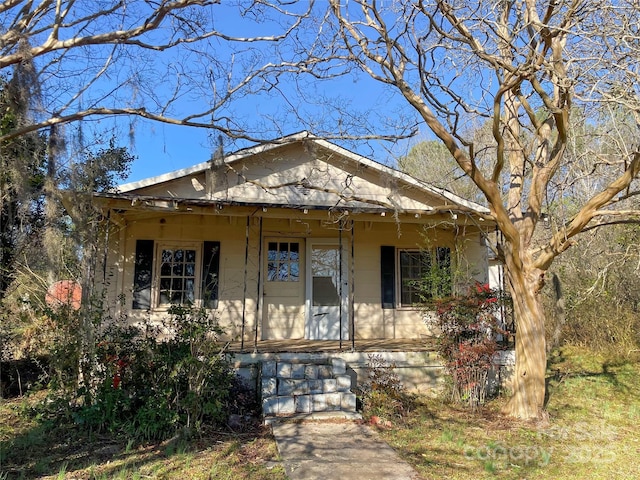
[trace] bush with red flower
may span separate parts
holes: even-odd
[[[477,283],[463,296],[456,296],[435,301],[436,323],[441,332],[438,343],[438,350],[445,363],[445,367],[452,379],[452,397],[455,401],[466,403],[473,408],[484,403],[486,399],[489,372],[493,366],[496,353],[499,349],[498,336],[506,334],[500,323],[498,314],[500,307],[507,299],[497,291],[492,289],[486,284]]]

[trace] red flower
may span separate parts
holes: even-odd
[[[119,373],[116,373],[113,378],[112,384],[114,389],[118,389],[121,382],[121,378]]]

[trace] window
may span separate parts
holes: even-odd
[[[409,306],[427,302],[431,299],[450,295],[452,291],[451,266],[451,248],[441,247],[431,250],[420,250],[398,249],[394,246],[381,246],[380,255],[381,305],[383,309],[394,309],[400,306]]]
[[[159,295],[158,304],[161,306],[167,306],[173,304],[194,304],[196,297],[196,264],[197,250],[193,248],[167,247],[162,247],[160,251],[159,284]]]
[[[218,307],[219,259],[220,243],[213,241],[198,243],[155,244],[154,240],[137,240],[134,268],[133,297],[132,308],[148,310],[154,307],[166,307],[173,304],[193,304],[213,309]]]
[[[269,242],[268,245],[267,281],[274,282],[295,282],[299,281],[299,273],[300,251],[298,242]]]
[[[400,305],[407,306],[424,303],[432,299],[451,295],[451,265],[449,248],[440,247],[433,250],[402,250],[398,251],[399,261],[399,287]]]

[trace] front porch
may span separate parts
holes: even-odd
[[[352,341],[348,340],[311,340],[305,339],[261,340],[257,342],[244,342],[236,341],[229,344],[226,351],[232,354],[271,354],[294,353],[323,353],[358,352],[367,354],[381,352],[435,352],[437,339],[433,337],[418,339],[364,339]]]
[[[352,390],[366,379],[370,356],[381,358],[387,365],[392,366],[406,388],[412,391],[424,393],[431,393],[440,389],[444,378],[442,362],[435,350],[435,338],[431,337],[427,339],[372,339],[351,341],[327,340],[265,340],[250,344],[239,342],[230,343],[226,351],[230,358],[234,369],[260,392],[260,367],[265,362],[285,362],[293,364],[329,364],[333,360],[339,359],[346,364],[347,373],[351,378]]]

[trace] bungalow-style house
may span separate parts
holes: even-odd
[[[433,333],[420,307],[416,281],[432,271],[434,295],[460,287],[453,283],[488,282],[488,250],[483,234],[493,226],[486,208],[304,132],[223,156],[191,167],[118,187],[117,192],[94,195],[110,226],[105,274],[107,304],[130,319],[161,320],[171,304],[192,304],[212,310],[230,339],[240,343],[243,350],[257,349],[271,341],[337,341],[356,350],[359,341],[377,340],[420,339]]]

